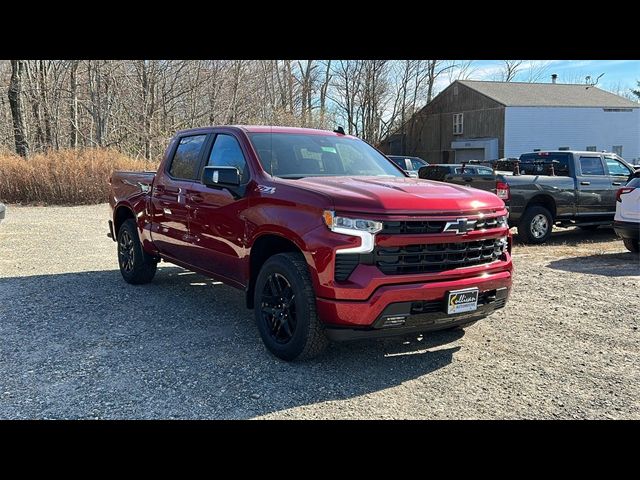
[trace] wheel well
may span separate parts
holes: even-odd
[[[556,205],[555,200],[551,197],[547,195],[537,195],[530,200],[527,205],[527,208],[536,205],[545,207],[551,214],[554,220],[556,216]]]
[[[114,217],[114,232],[117,238],[119,230],[121,226],[126,220],[130,218],[135,219],[135,215],[129,208],[124,206],[121,206],[116,209]]]
[[[292,241],[277,235],[268,234],[260,237],[253,243],[250,256],[250,279],[246,294],[246,303],[248,308],[254,308],[253,302],[255,283],[259,272],[266,261],[272,256],[279,253],[290,252],[302,252]]]

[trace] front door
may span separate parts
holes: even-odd
[[[576,173],[576,179],[578,191],[578,214],[586,216],[593,214],[601,214],[604,212],[611,212],[611,207],[608,203],[608,193],[611,188],[611,182],[609,177],[606,173],[602,159],[600,155],[595,154],[593,155],[583,155],[579,156],[578,169]],[[615,204],[612,209],[615,211]]]
[[[153,217],[151,234],[153,241],[160,253],[181,261],[186,261],[190,247],[189,224],[189,217],[187,207],[187,193],[199,172],[203,148],[207,134],[186,136],[176,140],[167,171],[158,172],[154,184],[152,199],[152,213]]]
[[[242,214],[248,207],[246,195],[240,195],[225,188],[208,187],[198,182],[193,182],[187,193],[187,201],[189,212],[190,235],[193,248],[192,253],[197,256],[198,266],[209,272],[231,279],[239,283],[243,283],[242,261],[248,253],[245,240],[245,221]],[[212,148],[205,165],[212,166],[237,167],[241,175],[241,184],[246,185],[250,177],[244,153],[237,138],[231,134],[219,133],[215,138]]]

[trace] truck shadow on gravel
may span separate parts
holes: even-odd
[[[612,277],[635,276],[640,276],[640,264],[638,254],[629,252],[623,253],[612,253],[594,254],[585,256],[565,258],[549,262],[547,267],[568,272],[592,274]]]
[[[322,402],[353,398],[384,390],[431,373],[449,364],[460,347],[454,343],[465,335],[461,330],[430,333],[422,339],[402,338],[333,345],[324,355],[312,361],[292,364],[280,361],[266,351],[255,328],[252,311],[245,309],[243,293],[177,267],[162,266],[152,284],[135,287],[124,283],[118,271],[97,271],[0,279],[0,321],[2,360],[0,364],[0,418],[249,418]],[[353,411],[337,402],[330,410],[336,417],[347,417]]]

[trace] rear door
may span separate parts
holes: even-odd
[[[614,211],[616,207],[616,193],[618,189],[626,184],[630,174],[632,173],[631,169],[613,155],[605,155],[604,158],[606,167],[610,182],[610,187],[607,193],[607,204],[611,204]]]
[[[235,281],[241,284],[243,280],[242,261],[247,254],[245,238],[245,221],[243,215],[248,206],[247,195],[237,196],[225,188],[207,187],[198,180],[191,184],[187,192],[187,206],[190,218],[189,222],[192,246],[191,262],[204,270]],[[247,152],[244,151],[238,138],[229,132],[221,132],[215,135],[212,146],[205,156],[204,166],[236,167],[241,173],[241,185],[247,185],[251,178],[246,159]]]
[[[585,154],[577,155],[577,166],[576,177],[578,192],[578,214],[583,215],[609,213],[613,214],[615,211],[615,198],[613,204],[610,200],[609,191],[611,188],[611,180],[606,172],[604,163],[602,157],[597,154],[589,155]]]
[[[187,191],[197,177],[202,159],[203,147],[206,142],[207,134],[182,136],[176,140],[165,170],[159,172],[155,179],[151,201],[153,210],[152,229],[152,239],[161,253],[186,263],[190,246],[188,213],[187,206]]]

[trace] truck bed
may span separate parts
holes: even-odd
[[[149,194],[155,178],[156,172],[150,171],[143,172],[129,171],[115,171],[112,175],[110,180],[115,202],[125,198],[135,198],[135,197]]]

